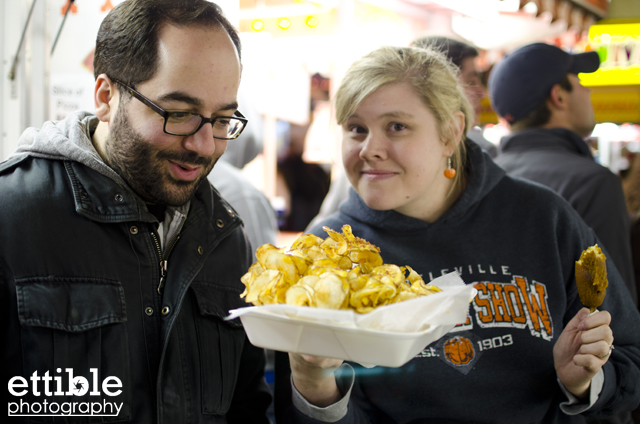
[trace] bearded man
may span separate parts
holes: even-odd
[[[240,279],[251,263],[252,254],[237,214],[208,183],[207,176],[229,144],[243,131],[247,121],[238,110],[237,95],[241,72],[239,36],[215,4],[204,0],[128,0],[115,7],[100,25],[95,52],[95,113],[78,112],[59,122],[48,122],[40,129],[30,128],[22,135],[18,150],[0,166],[0,297],[3,307],[0,322],[3,351],[2,378],[10,387],[2,397],[9,419],[24,423],[35,415],[64,415],[65,422],[206,423],[266,423],[271,396],[264,380],[264,352],[250,344],[240,323],[224,320],[229,310],[246,305],[239,296],[243,289]]]

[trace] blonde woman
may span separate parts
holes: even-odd
[[[574,264],[584,249],[599,242],[594,234],[564,200],[546,188],[509,177],[478,146],[464,137],[474,114],[457,80],[454,68],[441,54],[428,49],[384,47],[353,63],[335,97],[337,121],[343,130],[342,154],[344,167],[353,189],[340,211],[309,230],[324,237],[323,225],[336,229],[350,223],[354,234],[380,247],[384,262],[411,265],[427,281],[455,269],[467,283],[476,285],[479,293],[470,306],[469,319],[400,368],[365,368],[333,359],[289,354],[290,370],[277,369],[276,412],[280,422],[397,423],[584,423],[584,415],[601,416],[634,408],[640,400],[640,316],[628,297],[617,269],[608,261],[609,290],[600,312],[591,315],[581,304],[575,286]]]

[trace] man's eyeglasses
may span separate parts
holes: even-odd
[[[239,111],[236,111],[233,117],[218,116],[213,118],[207,118],[202,115],[196,113],[177,111],[167,111],[157,105],[134,89],[121,82],[112,79],[115,83],[119,84],[129,92],[133,96],[164,118],[163,131],[168,134],[179,136],[188,136],[196,133],[200,128],[206,124],[211,123],[214,138],[228,140],[237,138],[242,132],[248,121]]]

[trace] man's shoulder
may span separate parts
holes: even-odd
[[[586,210],[593,208],[595,203],[611,203],[608,207],[617,208],[624,203],[621,183],[618,177],[608,168],[596,162],[593,158],[568,149],[541,148],[537,150],[534,146],[529,149],[512,152],[502,153],[495,160],[497,164],[505,169],[510,177],[528,180],[546,186],[564,198],[577,210],[582,213]]]
[[[24,153],[23,154],[13,155],[8,158],[0,163],[0,176],[10,172],[17,167],[26,160],[30,158],[30,154]]]
[[[541,174],[554,178],[561,176],[567,177],[586,178],[596,175],[612,174],[610,170],[596,162],[593,157],[589,154],[587,145],[576,145],[584,141],[568,137],[563,137],[564,133],[548,129],[538,128],[540,129],[525,130],[512,134],[502,142],[500,151],[494,161],[510,174],[526,178]]]
[[[533,146],[529,148],[524,148],[517,151],[503,151],[493,160],[500,166],[509,172],[518,169],[551,169],[556,168],[566,173],[584,172],[595,173],[603,173],[610,172],[607,168],[599,164],[592,158],[569,151],[560,149],[553,149],[537,148]]]
[[[220,160],[215,166],[209,175],[208,180],[213,187],[215,192],[219,194],[223,201],[229,203],[239,212],[241,216],[247,216],[251,214],[258,214],[266,209],[270,210],[271,206],[269,201],[265,194],[261,191],[244,175],[242,171],[227,163]]]
[[[64,165],[63,161],[36,157],[29,154],[20,154],[9,158],[0,164],[0,187],[7,189],[17,188],[23,192],[29,190],[36,190],[42,187],[50,186],[56,182],[57,177],[63,175]]]
[[[505,155],[532,154],[565,155],[584,158],[588,160],[593,159],[587,144],[577,133],[565,128],[529,128],[514,132],[501,138],[498,157]]]
[[[226,162],[221,159],[214,167],[208,177],[209,181],[224,198],[228,200],[237,197],[246,197],[249,195],[262,194],[262,192],[245,176],[241,170]]]
[[[1,225],[20,225],[29,219],[36,219],[42,222],[55,222],[55,216],[59,218],[58,211],[63,210],[67,211],[73,204],[73,198],[68,189],[70,181],[64,167],[64,163],[60,161],[29,157],[24,158],[13,158],[3,163],[0,169],[0,217]]]

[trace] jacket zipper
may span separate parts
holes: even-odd
[[[168,264],[168,260],[175,246],[180,238],[179,234],[185,221],[185,217],[183,217],[181,221],[180,225],[175,235],[169,244],[169,248],[165,250],[164,255],[162,251],[161,245],[155,232],[151,232],[151,234],[159,256],[160,278],[159,284],[157,288],[158,295],[162,295],[166,279]]]

